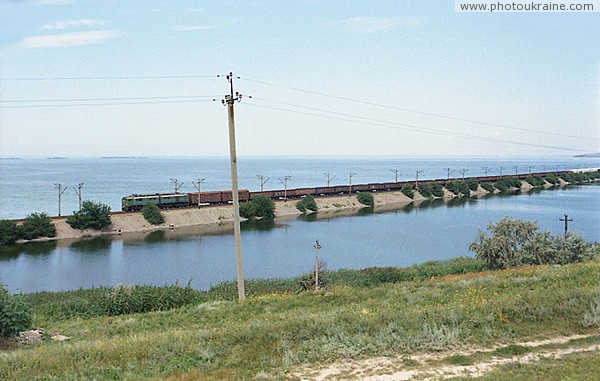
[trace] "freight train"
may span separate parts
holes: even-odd
[[[217,191],[162,194],[134,194],[122,198],[122,211],[139,211],[147,204],[155,204],[164,209],[196,206],[230,204],[233,200],[232,190],[227,191]],[[365,192],[400,191],[405,184],[415,184],[411,181],[404,181],[400,182],[376,183],[349,185],[341,185],[325,187],[301,188],[282,190],[272,190],[253,192],[246,190],[238,190],[239,202],[247,202],[259,196],[265,196],[274,200],[281,199],[299,199],[307,195],[320,196],[326,196]],[[543,176],[551,173],[533,173],[527,174],[496,176],[474,177],[480,182],[493,182],[505,177],[514,177],[523,180],[530,176]],[[436,182],[443,185],[450,180],[442,179],[422,180],[418,183],[429,183]]]

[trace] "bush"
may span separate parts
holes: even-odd
[[[544,179],[540,177],[530,176],[528,176],[525,181],[534,187],[543,187],[545,184]]]
[[[500,179],[494,183],[494,186],[502,192],[506,192],[511,188],[520,188],[522,184],[520,180],[516,178],[502,178]]]
[[[428,183],[422,183],[418,185],[418,190],[421,195],[428,198],[432,196],[431,185]]]
[[[446,183],[446,188],[451,192],[458,196],[468,196],[470,195],[470,191],[469,187],[465,181],[461,180],[452,180],[447,182]]]
[[[480,184],[483,189],[490,193],[494,191],[495,189],[494,185],[488,182],[485,182]]]
[[[52,220],[47,214],[43,213],[33,213],[27,216],[27,217],[20,227],[20,232],[21,238],[29,240],[34,239],[40,237],[56,237],[56,227],[53,225]]]
[[[362,192],[357,195],[357,200],[362,204],[368,206],[374,206],[374,200],[373,196],[370,193]]]
[[[487,227],[490,236],[480,231],[478,239],[470,244],[469,249],[476,253],[476,257],[484,261],[489,269],[503,269],[516,266],[548,264],[563,264],[583,261],[594,257],[592,246],[586,242],[579,235],[571,234],[566,237],[552,235],[548,232],[540,232],[537,223],[520,220],[515,220],[506,216],[495,225],[490,223]]]
[[[479,183],[476,178],[471,178],[465,181],[470,190],[473,191],[477,191],[478,189]]]
[[[32,311],[30,305],[24,300],[22,296],[16,295],[10,295],[4,286],[0,285],[0,337],[5,338],[15,337],[20,332],[30,329],[33,319]]]
[[[103,204],[90,201],[84,201],[81,210],[73,213],[66,221],[71,227],[82,230],[87,228],[100,229],[110,225],[110,206]]]
[[[15,221],[7,220],[0,220],[0,245],[8,244],[12,244],[20,238],[20,230]]]
[[[303,213],[304,213],[308,210],[315,211],[315,213],[318,209],[318,208],[317,204],[313,196],[309,194],[310,195],[306,195],[303,199],[296,203],[296,208]]]
[[[543,178],[544,180],[553,185],[556,185],[560,183],[558,177],[552,174],[548,175],[545,175]]]
[[[431,192],[435,197],[442,198],[444,197],[444,193],[443,188],[441,184],[437,182],[435,182],[430,184],[431,190]]]
[[[402,193],[408,197],[412,199],[414,196],[414,192],[413,188],[411,184],[404,184],[401,190]]]
[[[165,219],[161,212],[159,207],[155,204],[146,204],[143,209],[142,213],[146,221],[151,224],[156,225],[164,223]]]
[[[272,219],[275,217],[275,203],[269,197],[265,196],[259,196],[246,203],[241,204],[239,210],[240,216],[249,219],[261,218]]]

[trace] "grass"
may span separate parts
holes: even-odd
[[[263,288],[240,304],[230,298],[227,292],[212,290],[195,301],[169,310],[127,315],[60,318],[48,314],[41,300],[33,304],[38,313],[35,324],[71,337],[70,341],[42,343],[34,346],[0,353],[0,380],[40,379],[53,380],[97,379],[203,379],[212,380],[235,379],[286,379],[292,370],[302,364],[328,363],[343,358],[363,358],[427,351],[449,350],[463,346],[488,346],[496,343],[574,333],[594,332],[598,327],[586,327],[580,322],[600,290],[600,259],[584,263],[562,266],[526,268],[454,276],[450,279],[434,275],[434,280],[421,268],[398,269],[397,273],[372,270],[346,274],[348,280],[354,277],[354,281],[343,284],[330,273],[330,285],[320,292],[292,293],[276,282]],[[447,361],[469,361],[464,358],[454,358]],[[576,361],[594,362],[584,357]],[[360,273],[370,280],[360,280]],[[519,351],[517,347],[506,351]],[[277,291],[265,293],[270,288]]]

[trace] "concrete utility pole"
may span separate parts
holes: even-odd
[[[316,240],[316,242],[314,246],[316,251],[315,268],[315,290],[318,291],[319,289],[319,258],[318,256],[321,245],[319,244],[319,240]]]
[[[518,175],[518,171],[519,167],[517,166],[513,167],[515,168],[515,175]]]
[[[492,169],[486,166],[485,166],[482,168],[484,172],[484,176],[487,176],[488,172]]]
[[[226,95],[222,101],[223,105],[226,105],[228,110],[229,132],[230,157],[233,204],[234,234],[235,238],[238,296],[239,302],[243,302],[245,295],[243,267],[242,249],[241,242],[241,231],[239,209],[239,193],[238,184],[237,161],[235,135],[234,108],[234,103],[241,101],[242,95],[236,92],[234,95],[233,84],[233,73],[231,72],[227,75],[227,79],[230,85],[230,94]]]
[[[416,176],[415,187],[417,188],[418,186],[419,174],[423,173],[423,170],[417,170],[416,172]]]
[[[448,181],[450,178],[451,173],[452,175],[453,170],[450,168],[444,168],[447,172],[447,177]]]
[[[401,175],[398,170],[390,170],[395,173],[395,182],[398,183],[399,175]]]
[[[68,188],[66,187],[63,189],[61,184],[60,183],[56,183],[54,184],[58,191],[58,215],[60,218],[61,214],[61,199],[62,195]]]
[[[263,175],[256,175],[256,176],[260,181],[260,191],[263,192],[264,190],[264,184],[266,184],[269,180],[269,178],[268,177],[265,181]]]
[[[564,226],[564,234],[565,238],[567,237],[568,229],[568,222],[572,222],[573,220],[574,219],[569,219],[567,214],[564,214],[564,220],[563,218],[559,218],[559,221],[561,221],[565,223]]]
[[[79,209],[81,212],[82,206],[82,188],[84,184],[85,183],[79,183],[77,187],[78,188],[73,187],[74,190],[78,196],[79,202]]]
[[[179,183],[178,184],[178,179],[171,178],[170,180],[174,183],[174,193],[179,193],[179,190],[184,183],[185,182]]]
[[[503,173],[504,167],[503,168],[502,166],[498,168],[499,173],[502,178]]]
[[[195,189],[196,188],[198,192],[201,192],[201,185],[205,180],[205,178],[198,178],[197,182],[192,184],[194,185]]]
[[[350,173],[349,176],[349,195],[351,195],[352,189],[352,177],[356,175],[356,173]]]
[[[459,172],[461,173],[463,181],[464,179],[465,181],[465,173],[469,170],[465,168],[462,169],[460,169]]]
[[[287,200],[287,182],[293,177],[291,176],[285,176],[283,179],[279,178],[279,180],[284,186],[284,202],[288,201]]]
[[[332,181],[336,178],[335,174],[332,178],[330,175],[330,173],[324,173],[324,174],[327,178],[327,187],[330,187],[331,180]]]

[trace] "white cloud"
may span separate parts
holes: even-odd
[[[175,30],[182,31],[189,31],[206,30],[210,30],[216,28],[213,26],[199,25],[197,26],[175,26]]]
[[[381,33],[390,31],[398,28],[409,27],[415,27],[421,25],[422,21],[416,18],[396,18],[374,17],[358,17],[354,18],[351,18],[340,20],[339,23],[354,32],[361,33]]]
[[[104,20],[82,19],[77,20],[66,20],[43,24],[40,29],[47,30],[62,30],[82,26],[89,27],[106,25]]]
[[[36,36],[25,38],[22,43],[25,47],[32,48],[47,48],[68,47],[88,45],[97,44],[116,37],[120,36],[122,32],[111,30],[106,30],[102,31],[93,31],[46,35]]]

